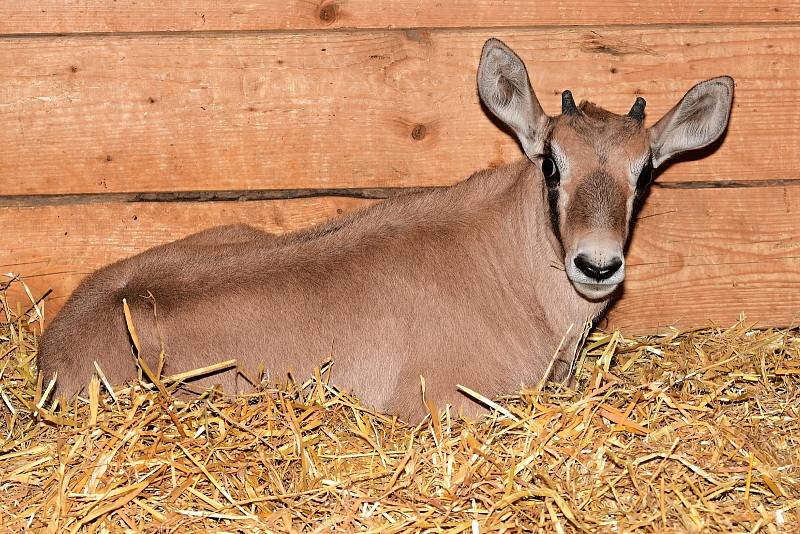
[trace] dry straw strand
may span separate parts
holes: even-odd
[[[320,355],[321,368],[311,376],[274,385],[261,383],[250,393],[234,397],[210,391],[195,399],[178,399],[171,392],[196,376],[236,366],[235,359],[164,378],[159,367],[143,369],[145,382],[110,384],[99,367],[84,396],[65,406],[50,399],[53,384],[36,382],[35,356],[45,305],[24,289],[25,304],[9,303],[7,292],[0,292],[0,471],[0,531],[85,532],[517,532],[792,532],[800,521],[800,330],[759,329],[742,321],[728,328],[703,328],[635,338],[616,333],[589,332],[574,361],[578,379],[574,389],[546,383],[494,400],[473,389],[460,388],[491,411],[479,420],[458,417],[429,403],[429,419],[414,427],[375,411],[330,383],[330,355]],[[136,340],[130,310],[125,310],[129,329]],[[3,287],[23,282],[11,276]]]

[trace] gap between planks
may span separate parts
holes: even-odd
[[[366,27],[346,26],[290,29],[282,28],[198,30],[166,30],[70,32],[0,33],[0,40],[11,39],[44,39],[56,37],[80,38],[113,37],[129,38],[142,37],[225,37],[233,35],[299,35],[342,33],[350,34],[359,33],[394,33],[419,32],[456,33],[532,31],[572,31],[576,30],[605,31],[636,30],[704,29],[724,26],[736,28],[745,27],[800,27],[800,22],[792,20],[785,21],[722,21],[703,23],[686,23],[592,24],[563,24],[559,23],[488,26],[418,26],[398,27],[370,26]]]
[[[0,195],[0,207],[25,207],[112,203],[210,202],[239,202],[329,197],[341,197],[357,199],[385,199],[398,194],[435,189],[437,186],[424,187],[349,188],[252,189],[248,190],[227,190],[213,191],[209,190],[149,192],[64,194],[18,195]],[[800,187],[800,178],[784,179],[703,181],[694,181],[654,183],[652,187],[664,189],[727,189],[765,187]]]
[[[210,202],[237,202],[279,200],[328,197],[340,197],[358,199],[385,199],[397,194],[438,188],[436,186],[426,187],[351,188],[308,188],[284,189],[212,190],[145,192],[109,193],[42,194],[26,195],[0,195],[0,207],[26,207],[118,203]]]

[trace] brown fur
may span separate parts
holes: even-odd
[[[552,267],[560,260],[549,243],[547,215],[538,168],[526,160],[507,167],[484,171],[451,188],[401,196],[314,229],[278,237],[244,226],[213,229],[112,264],[87,278],[71,297],[41,339],[39,363],[46,378],[58,371],[59,393],[74,394],[89,380],[95,359],[114,384],[133,378],[136,370],[122,312],[122,298],[128,300],[147,360],[154,366],[162,344],[167,357],[166,373],[176,373],[234,357],[251,377],[263,363],[271,380],[284,380],[288,370],[305,377],[331,353],[334,360],[333,381],[377,408],[417,420],[425,411],[420,394],[420,376],[425,376],[428,398],[474,411],[475,405],[455,390],[458,383],[490,396],[540,381],[565,332],[573,325],[556,366],[557,378],[565,378],[583,321],[597,316],[606,304],[587,302],[576,293],[562,271]],[[203,384],[220,383],[228,390],[248,386],[230,372],[208,378]]]

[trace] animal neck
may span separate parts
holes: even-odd
[[[525,270],[528,287],[523,289],[529,293],[529,297],[539,303],[546,316],[547,324],[551,325],[555,332],[564,334],[569,330],[574,335],[579,335],[587,321],[594,322],[606,309],[611,299],[590,302],[577,292],[565,273],[562,245],[555,234],[550,218],[548,201],[542,185],[543,179],[538,168],[526,158],[509,166],[515,177],[511,186],[517,201],[508,203],[509,209],[519,211],[505,218],[510,222],[507,230],[512,237],[509,241],[500,236],[493,238],[496,243],[514,243],[511,249],[521,270]]]

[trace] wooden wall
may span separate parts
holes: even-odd
[[[800,1],[700,2],[681,0],[629,4],[625,2],[488,0],[437,2],[402,0],[249,1],[128,0],[75,2],[8,0],[0,6],[0,271],[21,273],[36,295],[53,288],[47,309],[50,316],[84,275],[107,262],[218,223],[247,222],[272,231],[289,231],[368,204],[398,188],[455,183],[476,169],[520,158],[519,146],[489,119],[478,104],[474,80],[480,49],[487,36],[506,40],[527,61],[535,90],[547,111],[557,114],[563,88],[619,113],[628,109],[637,94],[647,98],[648,124],[657,119],[698,80],[726,73],[737,79],[736,97],[728,135],[707,157],[681,159],[662,174],[646,204],[629,253],[625,294],[610,313],[611,324],[632,332],[652,331],[668,324],[731,323],[741,312],[765,325],[787,325],[800,319]]]

